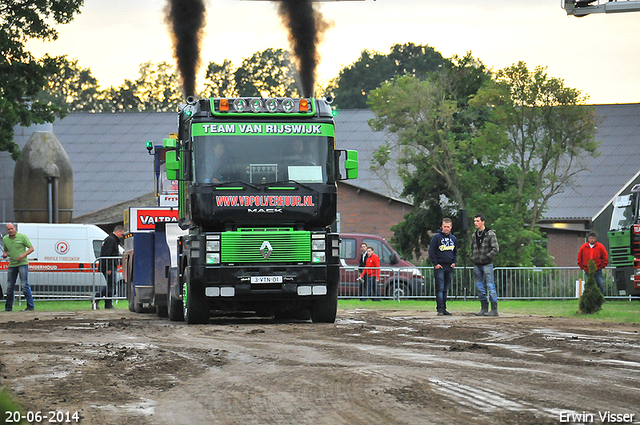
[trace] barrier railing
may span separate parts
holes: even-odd
[[[104,257],[88,268],[39,269],[36,264],[30,264],[29,281],[35,300],[87,300],[93,302],[108,299],[117,301],[127,299],[127,288],[122,277],[119,257]],[[574,299],[578,297],[578,283],[581,279],[584,288],[585,274],[577,267],[499,267],[494,269],[495,282],[499,299]],[[343,266],[340,271],[339,298],[404,299],[435,299],[435,285],[432,267],[400,268],[381,268],[375,292],[368,294],[364,292],[366,282],[361,283],[357,280],[361,272],[357,267]],[[456,267],[448,294],[449,299],[475,299],[477,295],[472,267]],[[607,269],[603,272],[606,299],[638,299],[638,296],[619,295],[613,280],[613,269]],[[106,297],[107,282],[98,265],[102,259],[116,271],[112,296]],[[7,293],[7,272],[5,263],[0,269],[0,286],[3,295]],[[15,291],[15,304],[18,305],[25,300],[22,293],[22,282],[18,279]]]
[[[114,293],[110,298],[114,300],[127,299],[126,289],[120,268],[120,257],[101,257],[93,264],[72,266],[68,264],[58,265],[51,263],[42,264],[35,261],[29,264],[28,280],[34,300],[87,300],[91,301],[107,299],[96,295],[102,293],[107,287],[107,282],[100,270],[100,265],[115,269]],[[7,293],[8,279],[7,272],[8,262],[3,262],[0,266],[0,285],[3,300]],[[23,289],[23,283],[18,276],[15,289],[14,304],[19,305],[24,302]]]
[[[584,289],[586,275],[577,267],[498,267],[493,270],[499,299],[574,299],[579,297],[580,283]],[[339,290],[339,298],[421,299],[435,299],[435,283],[432,267],[404,268],[380,268],[380,277],[377,281],[377,294],[372,295],[364,293],[365,283],[358,283],[357,279],[361,272],[357,267],[341,267],[341,280]],[[477,294],[473,267],[455,267],[448,293],[448,299],[457,299],[476,298]],[[605,269],[603,275],[606,299],[622,299],[639,298],[626,295],[619,295],[613,280],[613,269]]]

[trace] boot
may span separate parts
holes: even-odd
[[[488,316],[492,316],[496,317],[499,316],[498,311],[497,302],[491,302],[491,311],[486,315]]]
[[[488,312],[488,308],[489,302],[487,301],[481,301],[481,310],[477,313],[474,315],[479,316],[486,316]]]

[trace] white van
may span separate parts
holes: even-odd
[[[17,223],[16,228],[17,232],[25,234],[31,242],[35,251],[29,255],[29,282],[34,295],[53,294],[63,295],[90,294],[95,293],[95,287],[107,285],[104,278],[96,269],[96,261],[100,254],[102,242],[108,235],[105,231],[94,225],[77,224]],[[6,272],[9,263],[8,259],[0,262],[0,284],[5,295],[7,283]],[[0,227],[0,232],[2,236],[6,235],[6,224],[2,223]]]

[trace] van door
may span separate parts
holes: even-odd
[[[382,240],[374,239],[363,239],[363,242],[367,244],[368,248],[370,246],[374,248],[374,252],[379,256],[380,260],[380,274],[379,285],[386,285],[389,281],[393,274],[392,266],[390,263],[392,252],[389,247],[384,244]]]
[[[355,238],[341,238],[340,247],[340,260],[341,258],[339,296],[356,296],[360,295],[360,286],[357,280],[359,275],[358,270],[357,254],[359,245]],[[352,266],[354,259],[356,266]]]

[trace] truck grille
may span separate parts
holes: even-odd
[[[221,236],[221,263],[276,263],[307,262],[311,261],[311,242],[310,231],[298,231],[290,229],[239,229],[234,232],[224,232]],[[271,253],[267,252],[270,245]]]

